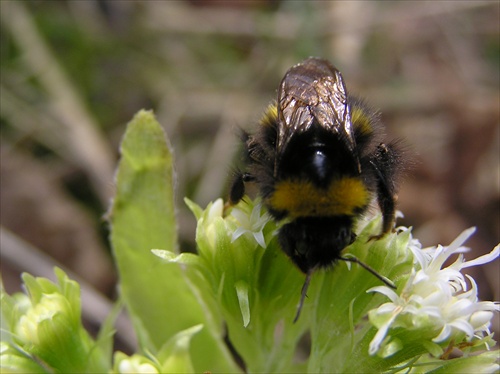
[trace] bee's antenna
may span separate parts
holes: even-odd
[[[354,257],[345,257],[339,256],[339,259],[348,262],[353,262],[358,264],[371,273],[389,287],[395,289],[397,288],[393,282],[380,274],[368,265],[359,260],[358,258]]]
[[[311,268],[313,269],[309,269],[306,275],[306,278],[301,291],[301,296],[297,310],[296,315],[292,323],[296,323],[300,315],[304,302],[306,295],[307,297],[307,292],[311,279],[313,272],[315,268]]]

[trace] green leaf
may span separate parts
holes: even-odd
[[[222,323],[216,324],[214,320],[198,301],[188,283],[179,263],[164,263],[150,251],[154,249],[163,249],[178,254],[174,200],[172,154],[164,132],[151,111],[140,111],[128,125],[121,147],[121,158],[116,179],[116,194],[110,214],[112,247],[119,273],[122,297],[130,315],[142,350],[155,353],[176,333],[202,323],[206,327],[193,338],[190,349],[195,371],[239,371],[223,342]]]
[[[428,370],[427,372],[432,374],[459,373],[497,373],[500,368],[498,361],[498,351],[488,351],[476,356],[466,356],[449,360],[439,360],[439,366],[434,370]]]
[[[250,313],[249,300],[248,296],[249,288],[247,283],[243,281],[238,281],[235,285],[236,290],[240,308],[243,320],[243,327],[247,327],[250,321]]]
[[[184,201],[190,210],[192,211],[195,216],[196,220],[199,220],[201,217],[203,213],[203,209],[189,199],[188,198],[184,198]]]
[[[107,371],[111,370],[111,366],[113,353],[113,338],[115,333],[114,326],[117,319],[123,308],[123,302],[124,301],[120,300],[115,303],[111,311],[102,324],[100,329],[96,340],[92,349],[91,350],[91,354],[94,354],[96,351],[101,353],[103,365],[105,362],[108,366]]]
[[[189,347],[193,336],[199,333],[203,329],[203,325],[197,325],[180,332],[170,339],[160,351],[158,355],[158,359],[162,364],[161,371],[165,373],[192,373],[194,370],[192,366],[191,358],[189,356]]]
[[[35,361],[29,354],[13,344],[9,342],[1,341],[0,344],[0,372],[5,373],[23,373],[21,374],[34,373],[44,374],[52,372],[48,368],[44,367],[42,363]]]

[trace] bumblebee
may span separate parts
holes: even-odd
[[[256,182],[263,202],[271,216],[276,220],[285,222],[278,231],[278,240],[281,248],[306,277],[296,318],[298,318],[312,273],[317,269],[331,267],[339,260],[356,262],[374,274],[387,284],[394,286],[365,264],[354,258],[346,258],[341,255],[343,249],[355,240],[353,228],[357,218],[367,210],[372,200],[376,198],[383,215],[383,223],[379,238],[392,230],[395,222],[396,180],[400,169],[401,155],[396,142],[386,143],[381,138],[382,127],[378,113],[347,92],[341,73],[325,59],[309,58],[287,71],[279,87],[277,101],[269,106],[254,134],[244,133],[246,170],[236,173],[230,191],[229,202],[236,205],[245,195],[245,182]]]

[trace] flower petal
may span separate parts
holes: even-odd
[[[235,242],[238,238],[246,232],[249,231],[242,227],[238,227],[233,233],[231,239],[231,243]]]
[[[393,302],[394,302],[398,299],[398,295],[393,290],[386,286],[378,286],[370,288],[365,292],[369,293],[374,292],[380,293],[386,296]]]
[[[438,343],[443,341],[447,339],[451,333],[451,328],[448,324],[444,325],[441,331],[438,335],[438,336],[432,339],[432,341]]]
[[[448,251],[451,253],[455,253],[459,251],[461,246],[467,241],[469,237],[473,235],[476,230],[475,226],[470,228],[465,230],[447,247],[447,253]]]
[[[498,244],[498,245],[494,247],[492,251],[488,254],[479,257],[473,260],[464,262],[464,263],[461,268],[465,268],[474,266],[481,265],[491,262],[499,257],[500,253],[500,244]]]
[[[462,319],[457,319],[449,324],[449,325],[458,329],[466,333],[469,338],[470,338],[474,335],[474,331],[473,327],[469,322]]]
[[[257,231],[259,232],[254,232],[253,235],[258,244],[263,248],[266,248],[266,245],[264,236],[262,231]]]
[[[372,340],[369,345],[369,353],[370,355],[374,355],[380,348],[380,346],[386,335],[388,330],[392,323],[394,321],[398,314],[394,314],[386,323],[379,328],[376,334]]]

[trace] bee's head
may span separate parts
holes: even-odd
[[[312,269],[319,267],[329,267],[338,259],[342,250],[354,241],[355,236],[352,232],[352,221],[351,217],[342,216],[340,217],[315,217],[299,218],[285,225],[280,229],[279,236],[279,241],[283,250],[300,269],[305,273]]]

